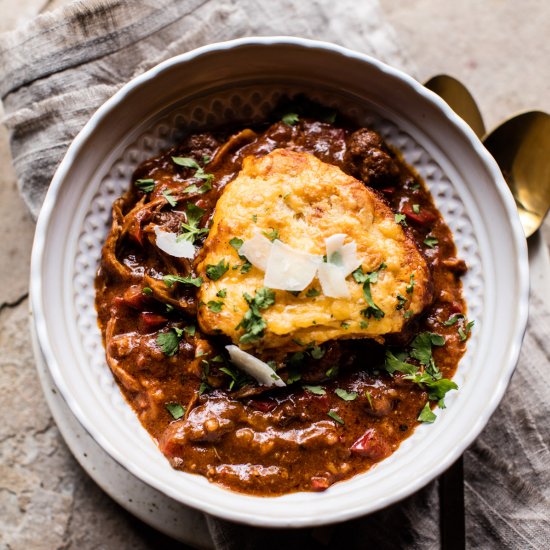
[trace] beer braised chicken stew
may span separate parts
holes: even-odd
[[[421,179],[373,129],[355,127],[326,116],[314,118],[289,112],[273,123],[188,135],[180,145],[138,166],[128,191],[114,202],[112,227],[105,244],[96,281],[96,305],[109,367],[128,402],[174,468],[203,476],[225,488],[258,496],[272,496],[299,491],[320,491],[366,470],[393,453],[421,422],[433,422],[447,392],[458,388],[451,379],[463,352],[473,323],[467,320],[460,279],[467,267],[457,256],[452,236]]]

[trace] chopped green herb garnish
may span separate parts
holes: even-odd
[[[181,223],[182,233],[177,238],[178,241],[183,240],[187,240],[193,243],[201,236],[208,233],[209,229],[207,228],[199,228],[198,225],[204,214],[205,210],[188,201],[186,205],[186,211],[187,223]]]
[[[151,295],[153,294],[153,290],[149,287],[145,287],[142,289],[142,293],[146,295]]]
[[[336,411],[332,410],[331,410],[326,414],[338,423],[342,425],[344,425],[345,424],[343,419],[338,415]]]
[[[266,237],[272,241],[273,241],[279,238],[279,232],[277,229],[273,229],[273,227],[270,232],[264,231],[262,232]]]
[[[457,323],[459,319],[464,318],[464,315],[462,314],[456,314],[448,318],[448,320],[444,322],[443,323],[444,326],[451,326]]]
[[[292,126],[296,124],[299,120],[299,115],[295,113],[288,113],[283,116],[281,120],[286,124],[289,126]]]
[[[416,282],[415,281],[415,277],[414,273],[410,275],[409,283],[406,287],[406,291],[408,294],[412,294],[413,293]]]
[[[216,293],[217,298],[218,297],[221,298],[225,298],[227,294],[227,289],[225,288],[220,290]]]
[[[183,277],[176,275],[172,275],[171,274],[163,276],[163,280],[166,285],[170,288],[172,287],[174,283],[178,282],[183,284],[192,285],[196,287],[200,287],[203,281],[201,277],[194,278],[190,277]]]
[[[397,301],[396,310],[400,310],[403,309],[405,304],[407,300],[408,299],[404,297],[400,294],[397,294],[396,299],[397,297]]]
[[[363,329],[367,329],[369,325],[370,324],[366,321],[362,320],[360,322],[360,328]]]
[[[326,376],[330,378],[334,378],[338,375],[339,369],[339,367],[337,366],[332,366],[334,367],[330,367],[326,372]]]
[[[242,239],[235,237],[229,240],[230,247],[231,246],[238,252],[244,242],[243,239]]]
[[[134,182],[134,184],[137,188],[145,193],[150,193],[148,192],[154,191],[153,190],[155,186],[155,181],[152,179],[139,179]]]
[[[297,382],[301,380],[301,374],[298,369],[294,368],[290,368],[292,369],[289,369],[287,380],[287,384],[292,384]]]
[[[428,391],[428,396],[430,401],[437,401],[440,408],[445,408],[444,398],[447,393],[452,390],[457,390],[458,388],[457,384],[453,381],[445,378],[441,378],[441,374],[439,372],[435,377],[425,372],[418,372],[414,374],[405,377]]]
[[[355,392],[348,392],[345,390],[341,388],[337,388],[335,391],[336,395],[345,401],[352,401],[356,399],[358,394]]]
[[[438,239],[432,236],[429,236],[424,239],[423,243],[430,248],[435,248],[433,247],[439,243]]]
[[[208,278],[215,281],[219,279],[228,271],[229,267],[229,263],[223,258],[218,264],[210,264],[206,266],[206,274]]]
[[[183,331],[179,329],[173,327],[167,332],[160,333],[157,337],[156,342],[159,346],[164,354],[168,356],[172,356],[176,354],[178,350]]]
[[[418,204],[413,204],[412,207],[413,212],[417,214],[420,213],[420,205]]]
[[[474,321],[469,321],[471,322],[466,323],[464,327],[465,328],[459,327],[458,332],[460,339],[460,341],[465,341],[467,338],[474,324]]]
[[[345,330],[346,330],[350,327],[350,323],[348,322],[342,321],[344,322],[341,322],[340,326]]]
[[[368,318],[374,317],[376,319],[382,319],[386,314],[374,303],[371,292],[371,284],[377,283],[379,273],[382,269],[386,268],[386,264],[382,263],[377,270],[366,274],[361,267],[353,272],[353,277],[358,284],[363,284],[363,294],[367,303],[368,307],[360,311],[362,315]]]
[[[370,408],[373,409],[373,405],[372,396],[371,392],[367,391],[366,390],[365,394],[364,394],[368,401]]]
[[[195,325],[189,325],[183,329],[185,333],[192,337],[194,336],[196,332],[196,328]]]
[[[419,361],[425,366],[429,366],[433,363],[432,352],[432,345],[439,346],[443,346],[445,343],[445,339],[440,335],[428,332],[423,332],[415,337],[411,345],[411,356]]]
[[[411,310],[409,310],[405,312],[403,316],[405,320],[406,319],[410,319],[408,318],[412,317],[413,313]]]
[[[207,181],[202,185],[200,187],[195,184],[193,184],[185,188],[184,192],[186,193],[190,193],[203,194],[211,190],[212,188],[212,184],[208,181]]]
[[[306,297],[315,297],[320,295],[321,293],[318,289],[314,288],[310,288],[306,293]]]
[[[403,227],[407,227],[406,216],[405,214],[397,213],[396,213],[394,217],[395,222],[402,225]]]
[[[255,213],[251,218],[254,223],[258,222],[257,221],[257,216]]]
[[[175,207],[177,204],[177,200],[173,198],[173,197],[170,190],[168,189],[163,189],[162,194],[170,205],[171,207]]]
[[[200,386],[199,387],[199,395],[201,395],[206,392],[210,390],[211,388],[209,384],[205,382],[201,382]]]
[[[248,261],[247,261],[243,263],[240,268],[240,273],[245,274],[249,272],[252,267],[252,264]]]
[[[172,161],[176,164],[188,168],[195,169],[194,177],[198,179],[206,181],[205,187],[207,185],[209,186],[207,190],[211,189],[211,183],[214,178],[214,175],[205,173],[203,168],[193,159],[188,157],[172,157]],[[191,188],[186,188],[186,192],[193,192],[188,190]],[[203,193],[206,191],[198,191]]]
[[[386,371],[392,374],[397,371],[408,374],[414,374],[417,370],[417,366],[403,361],[394,355],[390,350],[386,350],[385,361],[384,366]]]
[[[321,359],[325,354],[325,350],[318,346],[316,346],[311,349],[311,356],[315,359]]]
[[[207,306],[212,312],[217,313],[221,312],[222,309],[224,304],[222,301],[215,301],[211,300],[206,304]]]
[[[165,407],[167,410],[175,420],[177,420],[183,417],[185,413],[186,409],[180,404],[176,402],[165,403]]]
[[[428,423],[433,423],[436,419],[437,417],[430,407],[429,403],[428,401],[420,413],[417,419],[421,422]]]
[[[212,362],[219,363],[223,363],[225,361],[222,355],[217,355],[211,359]]]
[[[237,325],[236,329],[243,328],[245,332],[240,338],[240,342],[245,344],[256,341],[263,336],[267,324],[259,311],[266,309],[275,303],[275,293],[269,288],[264,287],[257,290],[253,299],[247,292],[242,295],[249,306],[249,310],[245,314],[241,322]]]
[[[306,390],[316,395],[325,395],[326,391],[320,386],[304,385],[302,387]]]

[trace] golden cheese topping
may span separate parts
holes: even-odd
[[[423,310],[432,297],[431,278],[425,259],[394,218],[394,214],[378,195],[361,182],[310,154],[279,149],[261,158],[246,157],[239,175],[226,186],[218,201],[209,235],[205,242],[197,271],[204,281],[199,291],[200,304],[198,318],[201,329],[207,333],[224,333],[235,343],[243,347],[296,349],[296,343],[317,345],[329,340],[341,338],[378,338],[385,334],[400,332],[411,317]],[[277,238],[294,249],[321,256],[325,254],[325,239],[337,233],[347,234],[347,241],[355,240],[363,274],[378,271],[378,277],[371,283],[358,283],[352,274],[346,278],[350,298],[331,298],[322,294],[318,278],[297,295],[284,290],[274,290],[275,303],[258,311],[266,324],[261,339],[242,343],[243,327],[237,328],[250,308],[244,294],[254,297],[257,290],[264,287],[264,272],[255,266],[242,266],[247,262],[229,242],[233,239],[251,239],[259,230],[273,239]],[[374,315],[365,292],[365,285],[369,288],[373,303],[384,313]],[[221,268],[209,279],[207,266],[230,266],[220,277]]]

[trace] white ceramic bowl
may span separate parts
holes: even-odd
[[[183,503],[224,518],[262,526],[297,527],[340,521],[372,512],[412,494],[450,466],[481,431],[501,399],[515,367],[527,319],[528,269],[525,241],[513,200],[495,163],[467,125],[453,113],[443,101],[408,76],[369,57],[330,44],[299,39],[275,37],[244,39],[205,47],[169,60],[127,84],[97,111],[72,144],[54,177],[39,218],[32,257],[31,291],[37,334],[51,374],[71,409],[90,435],[118,462],[143,481]],[[111,201],[128,186],[134,166],[175,142],[178,132],[240,118],[262,118],[282,95],[301,92],[341,110],[361,124],[373,126],[402,151],[429,184],[437,204],[454,233],[459,252],[471,267],[463,282],[470,317],[477,324],[455,378],[461,389],[448,398],[448,408],[439,412],[436,424],[419,426],[392,456],[367,472],[320,493],[298,493],[275,498],[260,498],[230,492],[207,482],[205,478],[173,470],[125,403],[106,364],[95,314],[93,282],[101,247],[108,229]]]

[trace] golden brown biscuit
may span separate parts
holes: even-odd
[[[432,298],[431,276],[425,260],[399,223],[395,223],[394,214],[378,195],[356,179],[342,172],[338,167],[322,162],[310,154],[279,149],[261,158],[247,157],[238,176],[226,186],[217,204],[212,226],[197,269],[204,281],[199,291],[200,304],[198,318],[202,331],[209,333],[224,333],[242,347],[296,349],[296,342],[309,345],[340,338],[376,338],[386,334],[400,332],[409,318],[422,311]],[[378,280],[369,284],[373,302],[382,312],[375,312],[367,303],[363,285],[350,275],[345,279],[351,296],[347,299],[326,297],[321,293],[315,296],[311,289],[322,290],[316,277],[309,287],[298,295],[282,290],[275,290],[275,303],[259,311],[266,325],[261,338],[251,341],[241,341],[244,331],[242,325],[237,328],[250,308],[243,294],[254,297],[256,291],[264,286],[264,274],[259,268],[241,269],[245,261],[230,243],[231,238],[250,239],[259,230],[278,238],[293,248],[313,254],[325,255],[325,238],[344,232],[348,237],[345,242],[355,241],[364,274],[378,270]],[[207,266],[221,264],[229,264],[229,268],[217,281],[207,277]],[[219,305],[212,308],[212,302],[224,302],[220,309]]]

